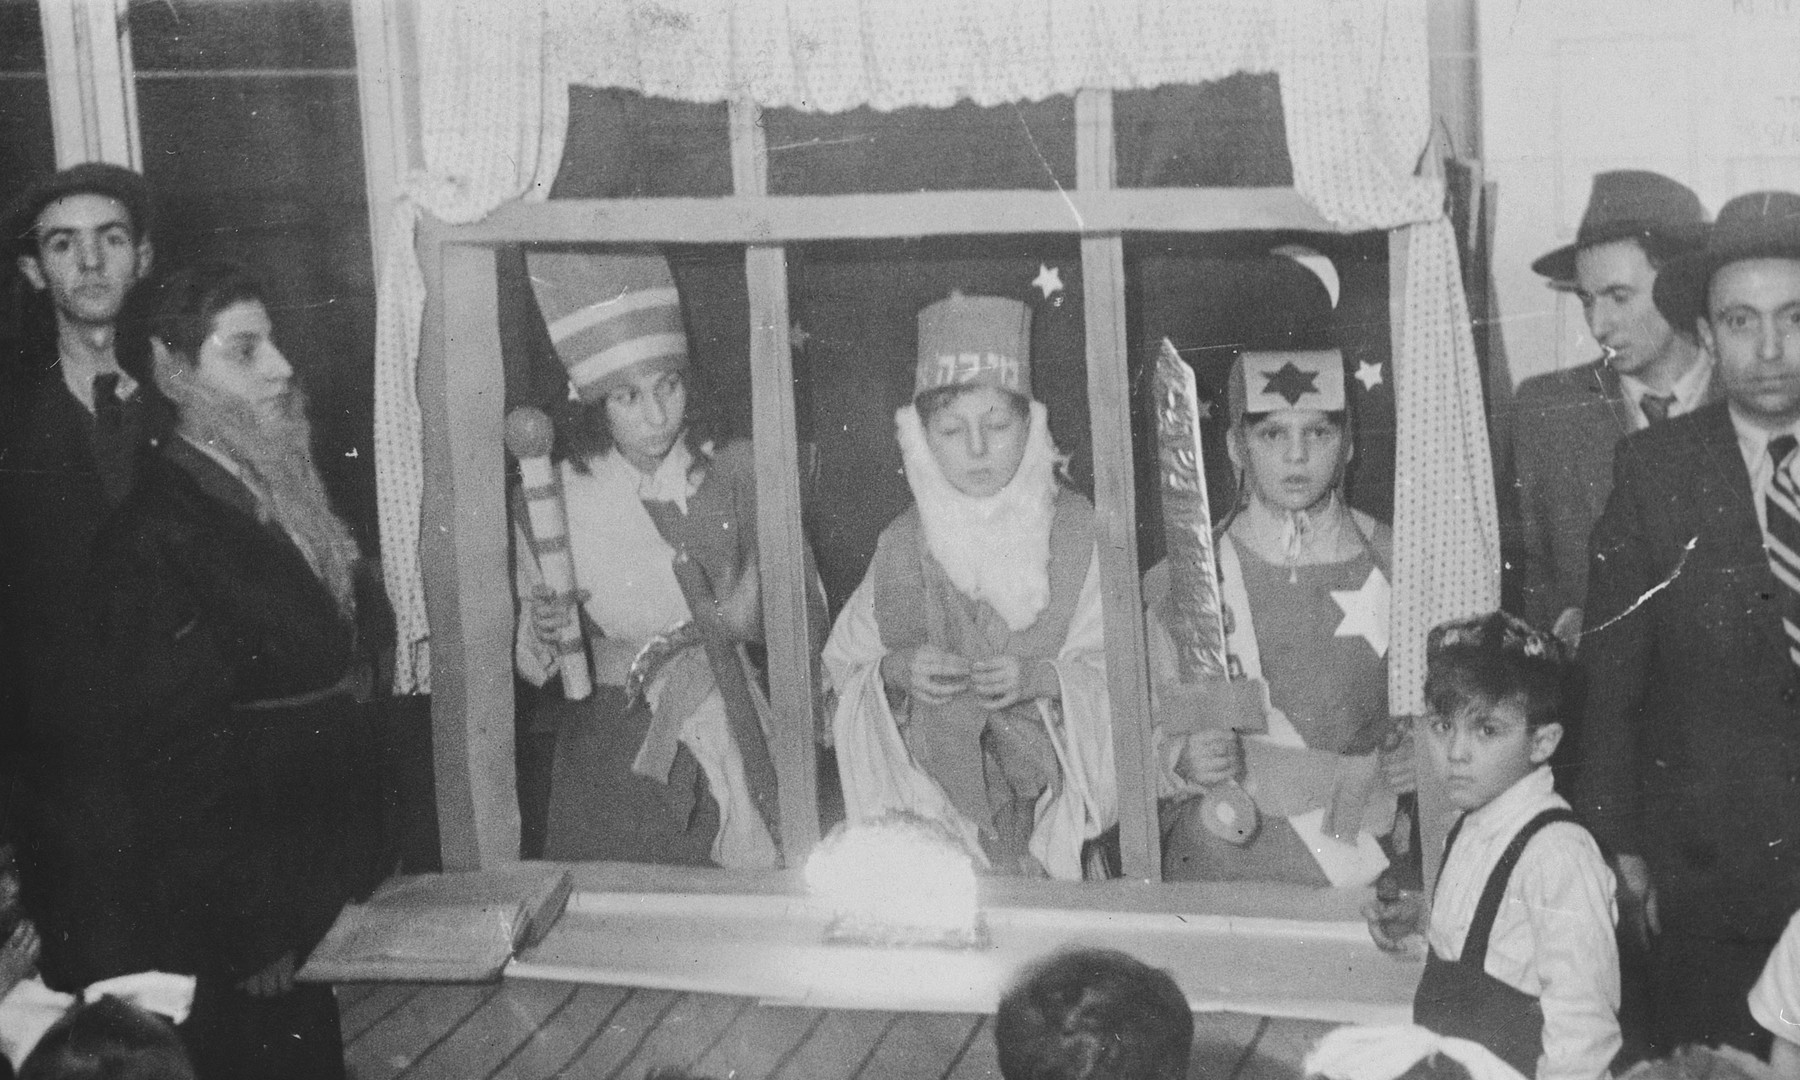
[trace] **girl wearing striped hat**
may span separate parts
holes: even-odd
[[[1045,406],[1030,397],[1029,308],[1014,299],[954,296],[925,308],[919,315],[919,359],[913,400],[896,414],[904,468],[916,502],[884,530],[867,575],[842,610],[824,652],[825,667],[839,698],[832,728],[850,822],[906,811],[947,825],[979,863],[999,871],[1079,879],[1084,875],[1083,845],[1116,822],[1117,803],[1091,503],[1057,482],[1058,455],[1049,433]]]
[[[554,457],[565,499],[578,605],[544,587],[523,535],[518,545],[516,667],[524,679],[543,687],[557,672],[557,643],[570,618],[585,628],[596,692],[584,701],[540,694],[533,724],[555,734],[544,856],[553,859],[595,859],[764,868],[779,864],[770,824],[761,817],[707,654],[690,635],[647,680],[639,701],[624,689],[644,646],[691,622],[693,614],[672,566],[682,553],[704,570],[728,627],[741,641],[761,637],[753,459],[749,442],[715,443],[705,431],[678,294],[666,260],[654,252],[532,252],[526,257],[534,291],[569,381],[570,400],[556,410]]]

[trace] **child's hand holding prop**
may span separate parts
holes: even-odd
[[[1200,407],[1193,373],[1169,341],[1163,339],[1156,366],[1158,447],[1171,603],[1165,622],[1176,647],[1181,684],[1158,689],[1164,706],[1158,719],[1167,733],[1191,732],[1179,769],[1200,783],[1225,772],[1220,780],[1206,785],[1201,817],[1210,833],[1240,845],[1255,835],[1258,819],[1255,804],[1230,770],[1221,767],[1220,752],[1240,755],[1235,732],[1266,730],[1267,687],[1260,679],[1230,679],[1224,618],[1199,426]]]
[[[553,428],[546,414],[534,407],[520,407],[510,411],[505,424],[506,447],[519,463],[522,482],[526,531],[544,583],[557,598],[569,598],[572,616],[563,626],[557,646],[560,672],[565,698],[578,701],[591,695],[592,685],[577,606],[573,602],[576,592],[563,488],[549,456],[553,440]]]

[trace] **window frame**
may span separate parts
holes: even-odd
[[[774,715],[788,719],[773,737],[785,854],[790,868],[800,864],[819,838],[811,706],[819,674],[808,644],[785,244],[808,241],[995,234],[1078,234],[1081,243],[1089,407],[1093,433],[1096,516],[1125,878],[1161,880],[1145,634],[1137,558],[1124,264],[1125,232],[1337,231],[1292,188],[1116,189],[1111,91],[1085,89],[1076,93],[1077,185],[1074,191],[964,191],[808,196],[767,195],[767,157],[756,105],[734,101],[730,125],[735,193],[725,197],[576,200],[508,204],[475,225],[422,222],[418,242],[429,294],[418,365],[425,466],[421,554],[432,639],[440,824],[446,867],[473,868],[516,859],[518,836],[512,741],[511,637],[514,614],[504,514],[503,393],[493,249],[517,243],[728,243],[745,245],[752,328],[750,357],[761,565]]]

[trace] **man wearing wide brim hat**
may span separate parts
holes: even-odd
[[[1708,359],[1694,338],[1691,321],[1672,324],[1660,314],[1651,297],[1660,269],[1704,240],[1708,220],[1698,197],[1684,185],[1651,171],[1624,170],[1598,173],[1574,240],[1537,259],[1531,266],[1553,288],[1578,294],[1591,332],[1603,354],[1587,364],[1530,378],[1518,389],[1512,460],[1518,520],[1515,563],[1522,588],[1524,615],[1536,625],[1554,629],[1571,645],[1578,639],[1586,590],[1588,535],[1611,490],[1613,447],[1621,436],[1697,408],[1715,396]]]
[[[1594,834],[1618,856],[1623,921],[1650,940],[1652,1029],[1664,1050],[1688,1043],[1731,1043],[1762,1054],[1769,1041],[1744,1001],[1800,896],[1800,581],[1800,495],[1794,450],[1800,431],[1800,195],[1766,191],[1727,202],[1703,247],[1671,261],[1656,281],[1654,299],[1668,321],[1692,327],[1714,357],[1726,400],[1628,437],[1618,446],[1615,489],[1593,533],[1585,663],[1588,689],[1581,724],[1578,805]]]

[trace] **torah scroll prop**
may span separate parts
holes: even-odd
[[[1156,364],[1156,407],[1159,467],[1167,560],[1170,576],[1170,604],[1164,620],[1175,645],[1180,683],[1204,688],[1209,706],[1196,716],[1159,718],[1167,731],[1222,729],[1241,731],[1265,731],[1266,689],[1257,680],[1232,679],[1226,645],[1226,630],[1200,432],[1200,406],[1193,372],[1167,338],[1162,340]],[[1242,845],[1255,834],[1258,818],[1254,801],[1235,779],[1209,788],[1202,800],[1202,818],[1207,829],[1219,838]]]
[[[567,600],[574,615],[565,626],[556,645],[564,696],[571,701],[589,698],[593,687],[581,627],[570,548],[564,490],[550,457],[554,429],[545,412],[527,405],[510,411],[505,422],[505,443],[520,467],[526,533],[544,583],[558,598]]]

